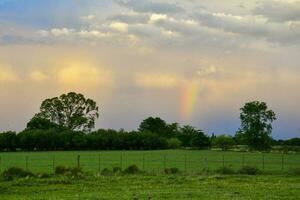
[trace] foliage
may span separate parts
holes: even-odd
[[[185,147],[204,148],[206,148],[210,146],[210,138],[204,134],[205,133],[201,130],[199,130],[194,127],[190,126],[185,126],[181,128],[180,129],[178,137],[182,142],[182,145]]]
[[[228,150],[232,148],[235,143],[232,137],[231,136],[223,135],[218,135],[220,136],[216,136],[212,142],[215,147],[223,149],[221,150],[223,151]]]
[[[82,169],[78,167],[70,167],[60,166],[56,166],[55,169],[55,174],[58,175],[62,175],[77,176],[82,174]]]
[[[78,94],[73,92],[69,92],[71,93],[61,95],[60,97],[56,97],[49,99],[43,101],[40,108],[40,112],[35,115],[35,118],[40,118],[49,120],[51,122],[63,127],[65,127],[71,130],[79,130],[88,131],[94,128],[95,123],[95,119],[99,117],[98,111],[98,107],[96,104],[96,102],[90,99],[86,99],[82,94]]]
[[[14,132],[9,131],[9,132],[0,133],[0,150],[11,151],[15,151],[17,147],[18,142],[17,139],[16,133]]]
[[[261,170],[256,167],[250,166],[246,166],[242,167],[239,171],[238,169],[238,173],[246,175],[257,175],[262,173]]]
[[[276,115],[272,110],[268,110],[267,104],[264,102],[253,101],[255,102],[250,102],[245,104],[245,105],[241,110],[240,118],[241,120],[241,128],[239,132],[244,138],[248,145],[251,149],[260,150],[264,150],[270,148],[270,144],[271,140],[270,135],[272,131],[272,122],[276,119]]]
[[[168,139],[168,148],[173,149],[179,149],[181,146],[181,141],[177,138],[170,138],[172,139]]]
[[[131,165],[127,167],[124,171],[124,173],[129,174],[137,174],[141,172],[139,168],[138,169],[137,165]]]
[[[235,174],[235,171],[229,167],[225,166],[224,167],[218,168],[216,171],[217,173],[227,175]]]
[[[165,170],[164,168],[164,173],[167,174],[178,174],[179,173],[179,169],[177,168],[166,168]]]
[[[1,176],[5,179],[9,180],[10,179],[17,178],[30,177],[34,175],[33,173],[27,170],[21,169],[23,168],[15,167],[11,167],[6,170],[4,171],[3,172]]]

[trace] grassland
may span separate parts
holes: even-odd
[[[234,169],[238,169],[245,165],[255,166],[265,171],[272,172],[287,172],[300,166],[300,154],[261,153],[234,152],[186,150],[166,150],[162,151],[84,151],[54,152],[20,152],[0,153],[0,171],[12,166],[17,166],[36,172],[45,172],[49,173],[53,172],[54,167],[58,165],[71,166],[76,166],[78,161],[78,155],[80,155],[80,167],[85,171],[92,172],[96,172],[105,168],[119,167],[124,168],[132,164],[136,164],[141,169],[148,172],[159,171],[169,167],[176,167],[185,172],[198,172],[205,168],[208,169],[213,170],[223,166],[228,166]]]
[[[103,200],[122,199],[179,199],[184,199],[188,200],[197,199],[208,199],[212,200],[217,199],[243,199],[247,200],[254,199],[285,199],[297,199],[300,195],[300,188],[299,177],[271,175],[273,176],[220,176],[222,175],[207,176],[155,175],[127,175],[123,176],[93,176],[78,180],[65,177],[55,177],[44,179],[33,178],[25,179],[17,179],[13,181],[0,181],[0,200],[40,200],[44,199],[59,200],[68,200],[87,199],[94,200],[99,199]]]

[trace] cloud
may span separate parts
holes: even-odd
[[[264,1],[252,11],[256,15],[260,15],[264,16],[268,18],[268,20],[276,22],[295,21],[299,21],[300,19],[300,1],[295,1],[291,2],[285,1]]]
[[[163,74],[158,74],[153,73],[149,74],[139,74],[135,76],[134,82],[137,87],[146,88],[168,89],[171,88],[178,86],[180,79],[179,77],[175,75]]]
[[[13,82],[15,82],[19,80],[19,78],[15,71],[11,70],[13,69],[2,67],[0,65],[0,83]]]
[[[149,20],[149,15],[145,14],[133,13],[128,13],[124,14],[121,14],[115,15],[111,17],[108,18],[108,20],[117,21],[129,24],[144,24],[148,22]]]
[[[127,23],[117,22],[113,22],[109,25],[110,27],[111,28],[120,32],[128,32],[128,25]]]
[[[60,36],[67,36],[73,33],[74,31],[74,29],[62,28],[58,29],[60,28],[53,28],[55,29],[51,29],[50,33],[51,31],[51,35],[52,34],[55,36],[59,37]]]
[[[114,79],[111,71],[92,66],[82,63],[71,63],[73,64],[69,64],[69,66],[59,69],[57,73],[57,78],[59,83],[64,86],[69,87],[99,87],[97,86],[109,87],[113,86],[114,82]]]
[[[167,3],[161,3],[155,2],[148,0],[142,0],[144,1],[138,0],[118,0],[116,1],[119,5],[124,6],[137,12],[146,13],[166,13],[164,14],[171,13],[176,13],[184,11],[182,10],[184,9],[180,7],[175,4]]]
[[[37,70],[32,71],[29,75],[30,79],[37,82],[40,82],[48,80],[49,78],[44,72]]]

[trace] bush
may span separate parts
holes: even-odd
[[[129,174],[136,174],[140,173],[140,172],[139,168],[135,165],[133,165],[129,166],[126,170],[125,168],[124,173]]]
[[[57,166],[55,169],[55,174],[57,175],[61,175],[65,174],[68,170],[69,169],[64,166]]]
[[[81,174],[82,174],[82,172],[81,168],[77,167],[73,167],[69,168],[64,166],[57,166],[55,169],[55,174],[58,175],[64,175],[77,176]]]
[[[119,167],[114,167],[113,170],[114,173],[119,173],[123,170]]]
[[[168,140],[168,148],[173,149],[179,149],[181,146],[181,141],[179,139],[175,138],[172,138]]]
[[[295,168],[297,169],[292,169],[291,172],[292,175],[300,176],[300,168]]]
[[[226,167],[222,167],[216,170],[217,173],[226,175],[235,174],[235,171],[234,170],[230,168],[225,166]]]
[[[9,168],[2,173],[2,177],[6,179],[20,178],[27,177],[31,177],[35,175],[31,172],[18,167],[12,167],[10,168]]]
[[[238,173],[248,175],[254,175],[261,174],[261,170],[255,167],[249,166],[245,166],[241,168],[238,172]]]
[[[175,174],[179,173],[179,169],[177,168],[167,168],[164,170],[165,174]]]
[[[45,173],[39,173],[38,172],[37,177],[42,179],[44,178],[48,178],[51,176],[49,174]]]
[[[104,176],[109,176],[114,174],[114,172],[113,172],[107,168],[104,168],[101,172],[100,174]]]

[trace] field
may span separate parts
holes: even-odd
[[[59,165],[70,166],[75,166],[79,165],[84,171],[91,172],[98,172],[105,168],[119,167],[124,168],[132,164],[136,164],[141,169],[145,171],[152,172],[162,171],[164,168],[175,167],[179,168],[183,172],[198,172],[204,169],[214,170],[220,167],[227,166],[234,169],[238,169],[245,165],[255,166],[267,172],[287,172],[300,166],[300,154],[261,153],[209,151],[187,150],[166,150],[162,151],[86,151],[52,152],[20,152],[0,153],[0,171],[12,166],[17,166],[36,172],[43,172],[52,173],[54,168]]]
[[[86,199],[95,200],[132,199],[136,200],[159,199],[184,199],[188,200],[195,199],[207,199],[214,200],[220,199],[224,200],[239,199],[245,200],[256,199],[279,199],[290,200],[299,198],[300,192],[300,186],[299,177],[283,176],[274,175],[270,176],[223,176],[219,175],[211,176],[187,176],[175,175],[171,176],[163,175],[128,175],[124,176],[95,176],[77,180],[64,177],[56,177],[44,179],[33,178],[10,181],[0,182],[0,200],[40,200],[44,199],[59,200],[73,200]]]

